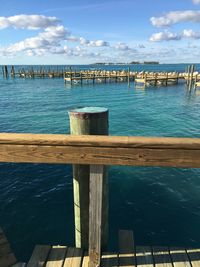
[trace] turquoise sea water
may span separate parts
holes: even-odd
[[[182,137],[200,137],[200,90],[189,93],[184,84],[169,86],[149,87],[145,89],[135,88],[134,83],[130,87],[125,83],[89,84],[65,86],[62,79],[11,79],[5,80],[0,77],[0,132],[64,133],[69,133],[69,123],[68,112],[72,107],[83,106],[101,106],[109,109],[109,130],[111,135],[173,136]],[[125,167],[109,167],[110,204],[110,248],[115,249],[118,229],[134,229],[136,244],[151,245],[196,246],[200,246],[200,169],[192,169]],[[0,224],[5,231],[14,250],[20,260],[26,260],[30,254],[35,244],[62,244],[73,245],[72,169],[70,165],[8,164],[0,164]],[[153,65],[144,66],[140,65],[130,67],[134,70],[155,70],[184,71],[186,65]],[[105,68],[123,69],[127,66],[105,66]],[[88,66],[79,66],[79,68],[88,68]]]

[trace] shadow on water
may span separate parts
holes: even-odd
[[[200,217],[200,198],[199,196],[200,184],[199,176],[200,172],[198,169],[148,168],[132,167],[109,167],[110,206],[109,210],[110,222],[110,250],[113,251],[117,249],[117,238],[119,229],[133,229],[136,243],[138,245],[180,246],[193,247],[200,245],[200,235],[199,231]],[[1,181],[0,196],[1,207],[0,208],[0,223],[4,230],[18,258],[22,260],[27,260],[36,244],[49,244],[74,245],[73,212],[72,173],[71,167],[67,165],[11,164],[1,164],[0,172],[0,176],[7,178]]]

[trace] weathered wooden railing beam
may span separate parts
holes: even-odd
[[[200,138],[176,138],[134,137],[100,136],[71,136],[59,135],[37,134],[23,134],[1,133],[0,136],[0,162],[47,163],[68,164],[90,164],[115,165],[151,166],[174,167],[185,167],[200,168]]]

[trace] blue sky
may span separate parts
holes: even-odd
[[[75,0],[71,1],[65,0],[39,0],[30,1],[24,0],[0,0],[0,50],[1,64],[84,64],[96,62],[122,62],[155,60],[163,63],[200,62],[200,0],[126,0],[104,0],[100,1],[94,0]]]

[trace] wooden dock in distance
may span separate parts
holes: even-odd
[[[70,68],[66,69],[66,67],[61,69],[49,68],[42,67],[34,69],[34,67],[30,67],[26,69],[22,68],[16,70],[14,66],[9,67],[5,66],[2,67],[2,73],[4,78],[9,78],[7,77],[16,78],[32,79],[37,78],[63,78],[65,83],[73,84],[94,83],[120,82],[127,82],[130,86],[130,82],[135,81],[135,85],[150,86],[165,85],[178,84],[179,81],[184,81],[187,85],[190,91],[193,87],[195,89],[200,86],[200,75],[198,72],[194,72],[194,65],[188,67],[188,71],[182,73],[174,72],[155,72],[143,71],[139,72],[135,71],[131,71],[130,68],[123,70],[104,70],[100,69],[96,70],[89,69],[85,70],[73,70]]]
[[[74,83],[78,83],[82,84],[84,82],[100,83],[113,82],[127,82],[134,81],[135,77],[135,72],[130,72],[130,70],[126,71],[125,70],[121,71],[109,70],[111,71],[101,70],[94,70],[96,71],[86,70],[88,71],[70,72],[65,72],[64,80],[66,84],[68,82],[72,84]]]
[[[101,267],[159,267],[163,266],[168,267],[200,267],[200,249],[182,248],[169,247],[151,246],[135,246],[133,236],[133,231],[121,230],[119,232],[118,248],[118,252],[103,252],[101,256]],[[34,249],[31,257],[26,266],[29,267],[34,267],[38,266],[43,267],[89,267],[89,259],[87,251],[82,249],[78,248],[63,246],[37,245]]]

